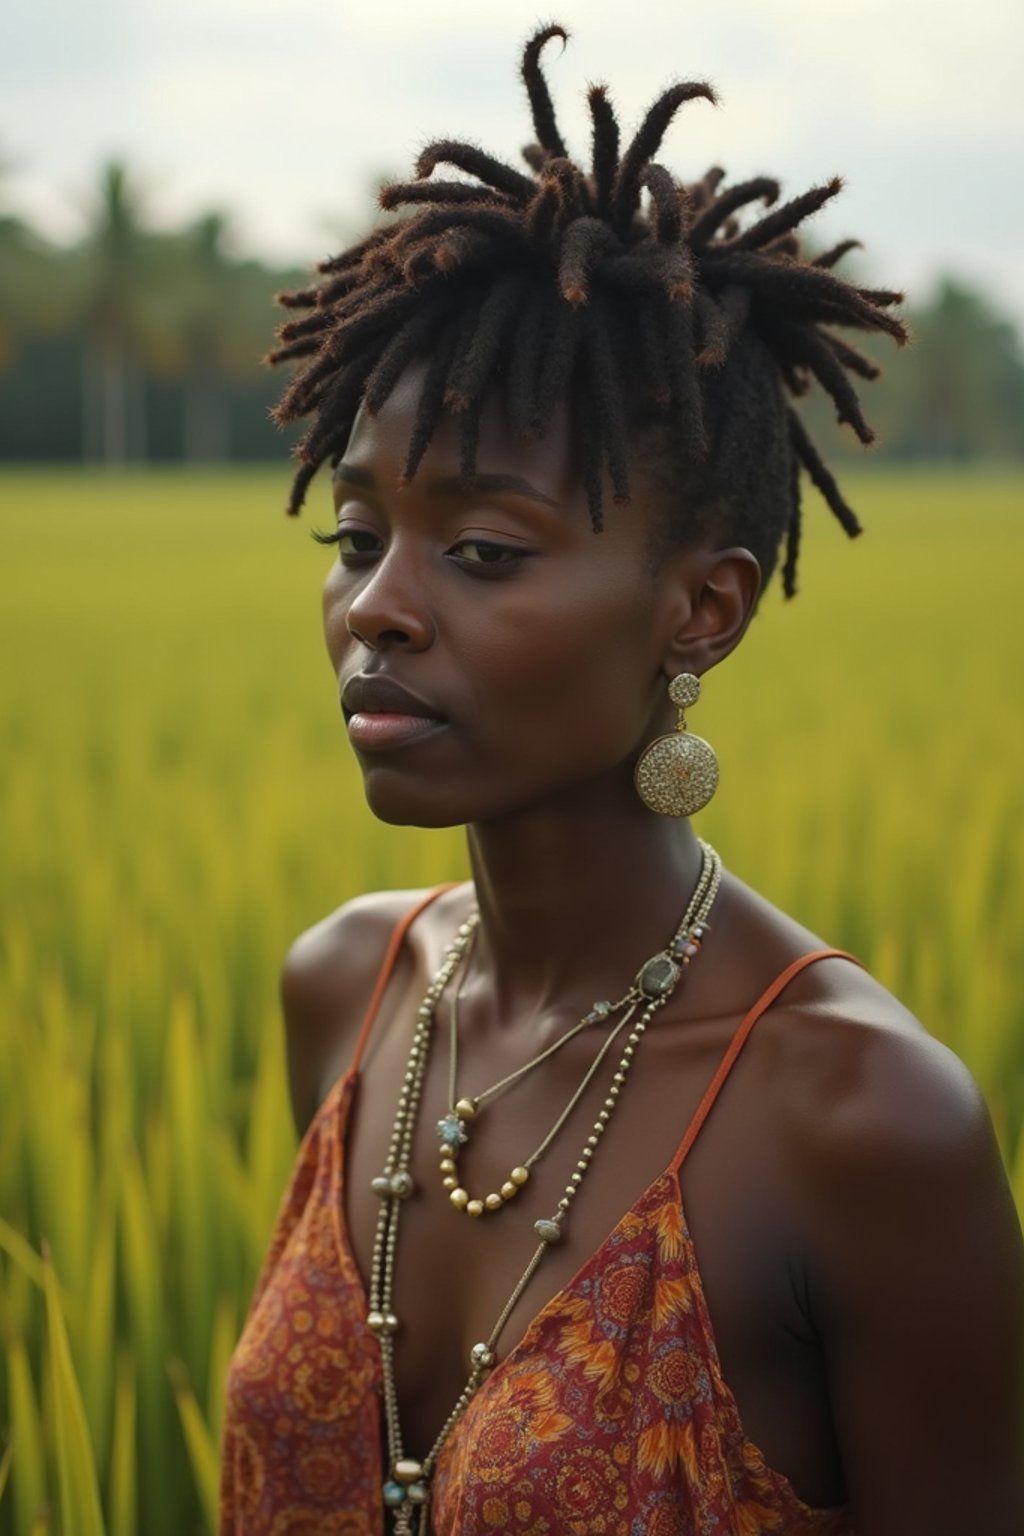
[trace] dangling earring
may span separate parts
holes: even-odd
[[[651,810],[664,815],[680,817],[692,815],[710,802],[718,783],[719,769],[716,755],[707,741],[689,732],[686,727],[685,710],[700,697],[700,682],[696,675],[684,672],[673,678],[669,685],[669,697],[679,710],[676,733],[659,737],[646,748],[637,763],[634,775],[635,786],[641,799]]]

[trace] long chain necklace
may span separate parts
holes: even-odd
[[[394,1364],[395,1336],[401,1324],[393,1309],[396,1246],[402,1203],[416,1191],[409,1164],[417,1117],[425,1079],[435,1011],[444,992],[470,948],[478,919],[476,912],[461,925],[419,1007],[384,1169],[371,1183],[380,1203],[371,1267],[367,1324],[379,1341],[389,1476],[382,1489],[383,1505],[393,1514],[393,1536],[426,1536],[430,1480],[445,1442],[495,1362],[497,1342],[508,1320],[550,1246],[562,1239],[564,1223],[618,1102],[641,1038],[656,1013],[669,1001],[687,965],[698,951],[720,882],[722,867],[718,853],[703,839],[701,874],[683,920],[667,947],[645,962],[619,1006],[625,1006],[635,989],[639,995],[602,1047],[601,1058],[626,1022],[633,1023],[602,1106],[553,1215],[533,1223],[539,1243],[486,1339],[471,1347],[468,1380],[425,1458],[418,1460],[406,1456],[400,1424]],[[570,1105],[540,1150],[568,1118]]]
[[[440,1175],[453,1207],[473,1218],[500,1211],[528,1181],[533,1168],[552,1144],[592,1081],[614,1043],[644,1001],[675,982],[672,966],[686,965],[699,951],[699,942],[688,934],[712,876],[711,860],[702,863],[702,872],[686,912],[667,949],[647,962],[624,995],[616,1001],[600,999],[581,1020],[535,1057],[470,1098],[457,1096],[458,1053],[458,1004],[476,931],[475,922],[463,955],[463,974],[454,991],[450,1007],[450,1035],[448,1113],[436,1124],[441,1146]],[[470,1124],[484,1105],[507,1090],[563,1048],[582,1031],[615,1018],[621,1011],[622,1016],[607,1036],[570,1099],[533,1152],[511,1170],[497,1189],[481,1197],[472,1197],[458,1177],[458,1157],[469,1139]]]

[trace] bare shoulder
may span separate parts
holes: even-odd
[[[951,1140],[976,1134],[988,1115],[980,1092],[966,1065],[862,965],[837,955],[816,958],[789,979],[757,1024],[753,1046],[759,1070],[759,1090],[778,1118],[777,1128],[801,1163],[805,1153],[868,1157],[873,1143],[881,1156]],[[733,876],[725,886],[717,938],[744,963],[735,965],[725,1011],[738,1015],[794,962],[834,947]]]
[[[798,978],[784,1018],[786,1072],[779,1076],[788,1085],[776,1095],[790,1174],[801,1195],[822,1315],[875,1297],[896,1313],[902,1300],[892,1278],[932,1267],[959,1274],[961,1299],[976,1287],[979,1306],[1002,1325],[1004,1342],[1024,1329],[1024,1241],[999,1143],[984,1093],[965,1063],[866,971],[835,958],[818,961]],[[924,1303],[912,1286],[902,1298],[911,1309]]]
[[[991,1142],[991,1120],[982,1092],[968,1067],[868,971],[839,957],[820,959],[795,978],[784,995],[776,1038],[784,1039],[785,1073],[781,1075],[794,1091],[781,1097],[789,1127],[817,1160],[824,1156],[836,1172],[843,1167],[872,1169],[880,1162],[890,1169],[917,1160],[937,1169],[945,1158],[956,1159]]]
[[[328,1088],[336,1067],[351,1055],[391,936],[398,922],[428,894],[424,891],[411,889],[369,893],[352,899],[299,935],[288,949],[280,974],[280,995],[285,1027],[289,1086],[294,1118],[300,1133],[306,1128]]]
[[[1020,1455],[1024,1426],[1024,1239],[984,1093],[967,1067],[871,975],[840,959],[819,959],[795,978],[772,1035],[780,1062],[772,1100],[791,1186],[797,1196],[805,1242],[806,1301],[826,1353],[834,1410],[857,1528],[881,1532],[1016,1532],[1024,1515],[1024,1475]]]

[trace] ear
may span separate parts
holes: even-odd
[[[742,638],[753,615],[761,588],[761,569],[753,553],[740,546],[716,550],[697,549],[678,553],[673,595],[676,613],[662,664],[667,677],[687,670],[701,676],[733,651]]]

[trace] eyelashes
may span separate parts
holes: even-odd
[[[339,557],[345,554],[364,555],[372,554],[377,552],[372,546],[380,543],[377,536],[364,530],[337,528],[329,532],[313,529],[312,538],[321,545],[339,545]],[[348,540],[354,541],[359,539],[367,541],[370,547],[356,548],[347,552],[343,547],[343,541]]]
[[[446,552],[446,559],[477,576],[488,577],[504,574],[522,566],[530,556],[530,552],[492,540],[472,538],[460,540]],[[365,529],[337,528],[328,532],[314,529],[310,535],[320,545],[334,545],[338,547],[339,560],[346,568],[357,569],[369,564],[381,551],[381,539]]]
[[[449,553],[450,558],[491,568],[513,566],[528,557],[523,551],[497,542],[479,539],[466,539],[458,542]],[[453,550],[473,549],[479,552],[476,558],[463,555],[454,555]]]

